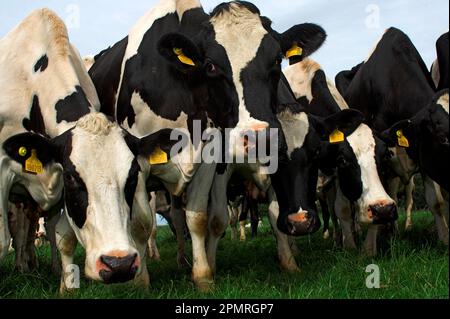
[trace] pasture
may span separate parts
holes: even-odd
[[[81,288],[65,298],[95,299],[112,298],[188,299],[207,298],[235,299],[239,298],[302,299],[316,298],[321,299],[358,299],[449,298],[449,261],[448,248],[438,242],[431,213],[425,211],[418,211],[413,214],[414,228],[409,234],[403,231],[388,244],[384,246],[382,255],[374,259],[364,257],[356,252],[347,252],[335,246],[331,240],[323,241],[321,231],[310,237],[299,238],[297,242],[300,252],[297,259],[302,270],[299,274],[281,273],[277,263],[275,240],[264,213],[264,225],[256,239],[248,239],[247,242],[231,241],[229,230],[220,244],[218,254],[218,272],[214,290],[207,294],[202,294],[196,290],[190,280],[190,268],[179,270],[176,261],[176,242],[168,227],[160,227],[158,235],[158,244],[162,258],[161,262],[148,261],[148,267],[151,278],[151,288],[147,291],[136,289],[127,284],[107,286],[81,278]],[[14,254],[10,254],[0,269],[0,298],[42,298],[47,299],[58,298],[59,277],[51,274],[49,246],[38,249],[40,269],[30,274],[21,274],[14,271]],[[378,264],[381,272],[381,289],[367,289],[365,283],[367,274],[365,270],[368,264]],[[83,265],[83,251],[78,249],[75,261]],[[403,212],[400,219],[401,226],[405,218]]]

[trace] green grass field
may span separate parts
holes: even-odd
[[[178,299],[201,298],[223,298],[227,299],[242,298],[293,298],[297,299],[314,298],[326,299],[333,298],[345,299],[366,298],[449,298],[449,261],[448,248],[438,243],[433,227],[433,219],[429,212],[415,212],[414,217],[414,230],[410,233],[402,233],[386,247],[383,255],[374,259],[362,257],[357,252],[346,252],[334,246],[332,240],[324,241],[319,233],[309,238],[298,238],[300,254],[297,259],[302,271],[298,274],[281,273],[277,263],[275,239],[266,219],[264,219],[265,227],[261,229],[258,238],[249,240],[244,243],[231,241],[229,232],[221,242],[218,253],[218,271],[215,288],[208,294],[203,294],[197,291],[191,282],[189,269],[179,270],[176,263],[176,242],[168,227],[162,227],[157,235],[162,261],[157,263],[149,260],[148,265],[152,286],[148,292],[134,288],[128,284],[108,286],[82,279],[81,288],[69,297],[74,298],[165,298]],[[39,249],[40,269],[30,274],[20,274],[14,270],[14,254],[10,255],[0,269],[0,298],[58,298],[59,278],[51,274],[50,268],[49,247]],[[373,263],[377,264],[381,271],[381,289],[369,289],[365,287],[366,266]],[[76,260],[79,265],[83,265],[83,251],[79,249]],[[404,218],[402,214],[401,224]]]

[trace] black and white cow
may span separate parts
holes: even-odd
[[[197,0],[165,0],[147,13],[135,26],[127,37],[99,56],[90,72],[102,103],[102,111],[117,118],[118,122],[133,134],[140,137],[162,128],[184,128],[193,133],[193,120],[202,120],[202,127],[207,127],[209,119],[218,128],[231,128],[230,136],[241,142],[238,148],[225,150],[231,158],[241,155],[245,157],[249,148],[243,135],[249,132],[264,133],[271,128],[282,129],[276,114],[278,104],[277,91],[281,74],[281,63],[283,56],[290,52],[307,56],[319,48],[325,39],[325,33],[320,27],[310,24],[297,25],[281,35],[273,30],[268,19],[260,16],[258,8],[250,3],[242,1],[221,4],[209,15],[205,13]],[[232,172],[239,171],[266,192],[270,186],[270,177],[260,173],[260,164],[219,165],[218,174],[214,177],[216,164],[181,162],[176,157],[165,164],[144,168],[144,173],[156,175],[173,195],[180,195],[185,189],[187,193],[186,217],[193,243],[193,280],[200,288],[208,288],[212,281],[215,253],[218,241],[227,225],[226,185]],[[287,221],[290,213],[303,212],[302,196],[292,203],[292,210],[284,199],[278,223],[286,233],[301,235],[318,229],[315,214],[301,221],[299,229],[289,230]],[[275,227],[283,267],[292,270],[298,269],[289,247],[288,238]],[[208,224],[213,231],[210,241],[209,263],[205,251],[205,242]],[[272,218],[273,226],[277,224],[278,207],[273,190],[269,193],[274,203]],[[211,214],[208,222],[207,210],[210,190],[215,178],[212,194]],[[283,154],[286,149],[284,139],[281,135],[279,148]],[[191,145],[190,149],[201,151],[201,145]],[[303,227],[313,219],[312,225]],[[306,192],[303,186],[298,192]]]
[[[449,135],[448,126],[448,90],[441,91],[436,94],[434,90],[434,85],[427,67],[408,36],[398,29],[390,28],[385,33],[369,58],[351,71],[345,71],[336,77],[336,81],[349,105],[363,112],[371,128],[378,132],[384,132],[381,136],[388,142],[389,146],[405,147],[410,158],[415,161],[424,177],[427,202],[435,217],[440,239],[448,245],[448,227],[445,218],[445,207],[439,187],[433,183],[432,179],[438,183],[442,188],[448,191],[448,164],[449,146],[448,139]]]
[[[72,264],[76,245],[79,241],[86,250],[85,274],[90,278],[108,283],[128,281],[133,279],[144,285],[148,285],[148,274],[145,262],[145,254],[149,231],[151,227],[151,217],[145,185],[136,156],[151,154],[157,144],[165,144],[159,139],[166,135],[169,141],[170,131],[164,131],[140,140],[128,133],[97,110],[100,105],[95,89],[82,63],[81,57],[69,41],[66,28],[62,20],[47,8],[35,11],[0,41],[0,71],[1,75],[0,114],[0,162],[1,186],[0,229],[1,255],[9,244],[6,218],[8,194],[14,185],[18,184],[24,187],[43,210],[48,210],[64,197],[66,213],[62,215],[56,229],[58,246],[61,254],[63,270],[60,290],[67,288],[65,280],[67,267]]]
[[[432,67],[432,71],[431,71],[434,84],[438,91],[442,90],[449,87],[449,73],[450,63],[449,65],[450,54],[449,33],[447,32],[440,37],[437,41],[436,45],[437,53],[437,58]]]
[[[394,222],[398,217],[396,204],[384,189],[380,176],[382,163],[388,160],[390,156],[386,146],[362,120],[339,144],[322,143],[320,169],[327,175],[337,175],[337,194],[335,211],[340,220],[343,233],[343,243],[345,248],[354,248],[355,244],[352,234],[353,221],[351,203],[355,203],[356,209],[356,219],[359,224],[370,224],[366,242],[364,246],[366,253],[373,256],[376,252],[376,239],[375,235],[379,225]],[[343,110],[348,110],[348,106],[331,81],[329,81],[318,63],[308,58],[296,64],[289,66],[284,71],[297,100],[308,109],[312,117],[326,118],[339,113]]]

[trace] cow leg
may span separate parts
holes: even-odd
[[[257,234],[260,221],[259,209],[258,208],[258,203],[256,200],[252,200],[252,202],[250,214],[251,225],[252,237],[253,238],[257,237]]]
[[[179,269],[189,264],[187,260],[188,260],[185,253],[185,245],[186,241],[185,237],[186,217],[186,213],[183,208],[182,201],[181,197],[171,195],[171,204],[172,202],[170,213],[171,219],[172,219],[176,234],[177,246],[177,262]]]
[[[228,182],[233,173],[233,169],[231,165],[228,165],[227,170],[222,174],[215,174],[215,176],[211,191],[211,202],[208,219],[208,239],[207,246],[208,262],[214,274],[216,271],[216,255],[219,242],[225,232],[230,219],[226,213],[227,209],[226,207],[227,203],[226,193]],[[240,220],[241,240],[243,240],[242,233],[242,225]],[[239,219],[241,219],[244,212],[243,210]],[[244,237],[245,235],[245,227],[244,229]]]
[[[136,244],[136,249],[138,250],[140,257],[140,261],[141,267],[135,277],[134,282],[135,285],[148,290],[150,283],[150,279],[147,267],[147,260],[146,255],[148,247],[148,243],[154,224],[156,224],[156,215],[152,210],[149,203],[150,203],[146,189],[146,184],[142,173],[140,173],[133,203],[133,214],[134,218],[132,219],[131,232],[133,238]]]
[[[342,230],[342,236],[344,250],[345,249],[351,250],[356,249],[356,244],[355,242],[353,229],[354,221],[352,216],[351,203],[345,198],[340,189],[340,187],[338,187],[336,196],[335,207],[336,214],[339,219]]]
[[[13,179],[12,177],[7,175],[8,170],[5,166],[6,161],[0,160],[0,263],[6,256],[8,254],[11,243],[11,237],[8,222],[8,213],[9,209],[8,204],[8,199]]]
[[[413,194],[415,188],[414,177],[412,177],[409,182],[405,187],[406,207],[406,217],[405,230],[407,231],[411,231],[413,225],[412,218],[412,213],[414,202]]]
[[[15,251],[15,266],[18,271],[22,273],[29,272],[28,262],[26,256],[26,247],[29,228],[29,222],[25,214],[25,204],[21,203],[18,203],[11,206],[12,215],[14,216],[15,224],[15,228],[11,227],[12,229],[13,246]]]
[[[238,216],[238,211],[237,207],[234,207],[233,204],[228,204],[228,210],[230,218],[231,236],[231,240],[233,241],[237,240],[237,225],[239,214]]]
[[[239,222],[240,228],[240,241],[245,242],[246,240],[246,229],[245,229],[247,221],[245,220]]]
[[[57,212],[54,216],[47,220],[46,225],[46,231],[47,237],[50,243],[51,255],[51,270],[54,275],[61,275],[61,263],[58,256],[58,252],[56,238],[56,227],[61,217],[61,213]],[[60,212],[60,207],[57,208]]]
[[[322,210],[322,215],[324,224],[323,229],[323,237],[325,240],[329,239],[330,235],[329,231],[330,217],[330,213],[328,205],[325,199],[319,199],[320,206]]]
[[[153,221],[149,240],[148,241],[148,246],[149,258],[156,261],[160,261],[160,255],[157,246],[156,242],[157,230],[157,225],[156,208],[157,210],[156,203],[156,193],[152,191],[151,196],[150,203],[152,219]]]
[[[363,254],[366,256],[371,257],[375,257],[377,254],[377,237],[379,230],[379,226],[377,225],[369,225],[367,233],[366,239],[363,246]]]
[[[38,269],[39,265],[38,260],[36,254],[36,249],[35,245],[36,233],[39,223],[39,216],[37,212],[37,205],[31,204],[27,209],[27,215],[29,222],[29,224],[27,236],[26,249],[27,263],[30,270]]]
[[[448,224],[446,218],[446,206],[439,186],[427,176],[424,175],[423,178],[424,182],[425,194],[427,203],[434,216],[436,226],[439,238],[444,244],[448,246],[449,242],[449,233]]]
[[[56,239],[57,247],[60,253],[61,259],[61,267],[62,265],[60,288],[60,294],[63,295],[73,290],[73,288],[69,286],[72,274],[71,270],[74,263],[74,256],[76,247],[78,242],[76,236],[69,223],[65,212],[64,212],[58,222],[56,226]]]
[[[248,196],[244,196],[244,209],[240,212],[239,217],[240,238],[240,241],[246,241],[246,225],[249,211],[251,211],[251,200]]]
[[[208,209],[209,195],[214,178],[216,168],[216,164],[210,164],[202,163],[197,172],[188,186],[187,193],[186,218],[192,241],[193,259],[192,279],[198,288],[203,291],[208,291],[213,283],[213,273],[208,261],[206,251],[206,239],[208,228],[208,217],[207,213]],[[226,198],[225,201],[225,215],[227,215],[226,210]]]
[[[277,226],[277,222],[279,214],[279,207],[277,199],[274,191],[272,186],[267,193],[269,201],[269,210],[268,210],[270,222],[276,238],[278,254],[281,268],[286,271],[291,272],[296,272],[300,271],[300,270],[295,260],[291,247],[288,236],[284,234],[279,230]]]

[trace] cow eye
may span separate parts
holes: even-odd
[[[206,65],[206,71],[210,74],[215,74],[217,70],[217,68],[215,64],[211,62],[207,62]]]

